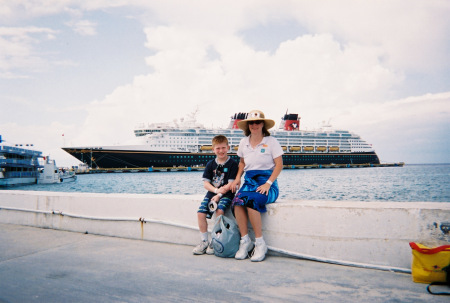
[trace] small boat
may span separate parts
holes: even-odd
[[[56,164],[55,160],[51,159],[47,156],[42,158],[44,162],[43,167],[39,169],[40,173],[37,182],[39,184],[50,184],[66,182],[71,181],[75,181],[77,177],[74,171],[72,171],[62,168],[58,168]]]
[[[89,173],[90,169],[88,165],[85,163],[81,163],[75,166],[71,166],[73,167],[71,168],[75,173],[76,174],[84,174]]]

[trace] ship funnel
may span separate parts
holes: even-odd
[[[234,116],[231,117],[231,120],[228,128],[231,129],[239,129],[238,125],[237,124],[238,122],[247,118],[248,113],[235,113]]]
[[[285,114],[282,118],[280,125],[280,129],[282,129],[288,131],[299,131],[300,129],[300,120],[301,118],[297,115],[299,114]]]

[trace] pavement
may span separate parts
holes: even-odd
[[[343,266],[291,258],[272,253],[262,262],[253,262],[245,260],[226,259],[208,255],[194,256],[190,246],[102,236],[0,223],[0,302],[189,302],[395,302],[449,302],[448,297],[429,295],[426,290],[426,284],[413,283],[410,274]]]

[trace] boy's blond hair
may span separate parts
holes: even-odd
[[[218,144],[225,143],[227,144],[227,147],[229,145],[227,137],[223,135],[219,135],[215,136],[212,140],[212,146],[214,149],[214,146]]]

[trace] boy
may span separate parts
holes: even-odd
[[[214,250],[208,241],[207,218],[210,219],[213,213],[209,208],[208,203],[213,200],[217,205],[216,216],[223,215],[227,207],[230,205],[234,195],[231,191],[231,184],[234,180],[237,174],[238,168],[238,164],[227,155],[229,148],[228,139],[222,135],[217,135],[212,140],[212,144],[213,150],[216,155],[215,159],[208,162],[203,173],[204,188],[208,191],[201,204],[197,213],[199,230],[200,230],[201,239],[201,243],[193,249],[193,255],[200,255],[205,253],[210,254],[214,254]]]

